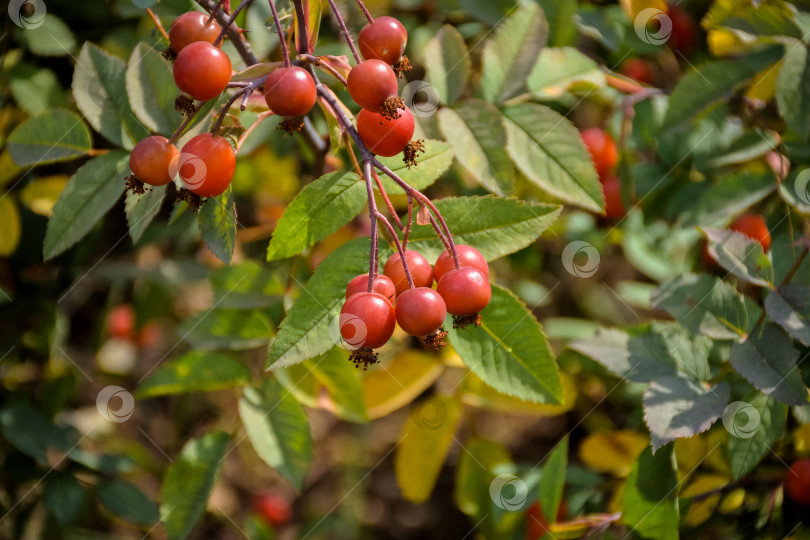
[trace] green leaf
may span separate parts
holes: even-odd
[[[358,238],[344,244],[338,248],[319,264],[311,278],[301,288],[301,293],[281,323],[278,333],[269,350],[267,368],[272,369],[287,367],[318,356],[326,352],[334,346],[339,338],[337,323],[340,309],[345,298],[346,284],[354,277],[368,271],[368,262],[370,251],[369,239],[365,238]]]
[[[798,43],[788,47],[779,73],[776,90],[776,100],[781,114],[790,128],[806,140],[810,137],[810,86],[807,82],[810,78],[810,66],[808,62],[808,49],[806,45]]]
[[[24,28],[15,29],[15,39],[26,46],[35,54],[42,56],[69,56],[76,47],[76,38],[68,25],[55,15],[47,13],[40,24]],[[9,7],[15,4],[21,7],[28,3],[15,2],[14,4],[9,3]]]
[[[795,14],[786,6],[781,3],[777,5],[755,5],[755,9],[745,9],[722,21],[722,26],[756,36],[787,36],[796,39],[803,39],[803,33],[795,20]],[[733,9],[738,9],[736,5]]]
[[[60,195],[49,219],[43,247],[43,255],[46,260],[50,259],[71,247],[89,232],[93,227],[117,201],[126,188],[124,178],[128,169],[128,153],[116,149],[89,161],[77,170]]]
[[[621,521],[644,538],[653,538],[665,540],[678,540],[679,508],[677,494],[678,484],[672,444],[653,454],[651,447],[645,449],[639,457],[625,483]]]
[[[148,226],[158,214],[166,192],[166,186],[153,187],[152,186],[143,194],[139,195],[131,191],[127,192],[126,197],[125,212],[130,236],[132,239],[133,243],[137,243]]]
[[[746,282],[763,287],[772,287],[774,279],[773,268],[761,245],[758,241],[738,232],[726,229],[717,229],[707,228],[702,230],[706,234],[708,241],[707,251],[722,267]]]
[[[472,438],[465,443],[465,451],[460,453],[459,461],[455,472],[454,499],[459,509],[477,522],[482,519],[489,512],[492,501],[489,495],[489,487],[495,475],[494,470],[500,467],[511,464],[511,459],[507,450],[496,442],[478,438]]]
[[[498,195],[510,195],[514,193],[517,173],[506,149],[506,133],[501,112],[493,105],[483,100],[465,100],[452,108],[441,108],[438,112],[438,124],[443,137],[452,145],[453,151],[459,163],[487,190]]]
[[[780,327],[771,323],[766,323],[760,332],[753,334],[744,342],[734,344],[731,349],[730,360],[733,367],[754,386],[764,393],[789,405],[806,405],[808,401],[808,392],[797,366],[799,351],[794,348],[790,339]]]
[[[131,484],[119,481],[113,481],[105,480],[99,485],[96,492],[100,503],[112,514],[132,524],[144,526],[155,525],[159,519],[160,515],[156,504],[145,496],[138,488]]]
[[[500,103],[515,95],[523,86],[530,71],[548,36],[548,24],[540,7],[535,3],[529,3],[521,6],[510,14],[496,29],[494,35],[488,39],[484,46],[482,57],[482,79],[481,83],[483,95],[488,101]]]
[[[736,139],[724,150],[718,154],[711,155],[706,164],[707,168],[720,168],[749,161],[763,156],[768,152],[777,147],[780,141],[774,132],[758,129],[746,132]]]
[[[203,349],[223,349],[240,350],[260,347],[268,343],[272,336],[273,326],[267,315],[263,311],[253,310],[221,309],[212,309],[184,321],[178,328],[178,333],[181,338],[196,348]]]
[[[449,105],[456,101],[463,92],[471,74],[472,69],[470,56],[463,38],[455,27],[445,24],[439,30],[433,38],[425,44],[423,53],[426,67],[428,81],[437,93],[440,103]]]
[[[771,320],[779,325],[792,337],[806,346],[810,346],[810,288],[800,284],[788,284],[768,293],[764,303],[766,311]]]
[[[57,471],[53,471],[45,478],[43,496],[44,505],[60,525],[67,525],[73,523],[86,499],[86,492],[72,474]]]
[[[558,47],[575,43],[577,39],[576,28],[573,21],[577,11],[577,3],[566,0],[538,0],[546,17],[549,22],[549,30],[548,45]]]
[[[418,504],[427,501],[431,494],[452,442],[462,414],[462,406],[458,400],[449,396],[437,396],[413,405],[400,437],[394,458],[394,464],[397,482],[405,499]]]
[[[759,202],[775,190],[776,184],[773,174],[769,173],[760,173],[744,171],[727,175],[720,178],[708,187],[697,200],[692,202],[689,208],[678,216],[684,228],[700,224],[710,226],[726,225],[735,216]]]
[[[507,149],[513,161],[528,179],[543,190],[564,201],[592,211],[602,212],[604,208],[604,198],[596,170],[578,131],[569,121],[553,110],[541,105],[528,103],[508,108],[504,111],[507,136]]]
[[[289,481],[299,492],[313,459],[312,442],[307,417],[303,409],[289,392],[277,382],[268,378],[259,387],[247,387],[239,403],[239,414],[248,436],[259,456]]]
[[[567,434],[555,447],[543,466],[543,473],[540,479],[539,488],[539,502],[547,522],[555,523],[562,499],[566,476],[568,462],[567,458],[569,439]]]
[[[730,388],[726,382],[709,388],[696,381],[677,376],[667,376],[655,379],[645,392],[643,397],[644,419],[650,431],[653,452],[677,438],[687,438],[707,430],[721,416],[730,396]]]
[[[481,252],[487,260],[492,260],[517,251],[531,244],[555,221],[561,210],[559,206],[488,196],[483,197],[447,197],[436,201],[435,204],[444,218],[453,235],[456,244],[465,244],[473,246]],[[430,261],[434,261],[444,249],[442,243],[435,235],[435,231],[430,225],[414,226],[408,244],[421,253]]]
[[[730,285],[715,277],[704,274],[685,274],[663,284],[653,293],[652,302],[654,308],[666,310],[681,324],[692,332],[702,334],[715,339],[734,339],[746,336],[749,325],[753,323],[756,317],[749,319],[743,297]]]
[[[66,106],[67,102],[59,80],[52,70],[45,68],[39,68],[29,64],[18,64],[8,70],[8,86],[19,107],[31,115],[41,114],[48,109]]]
[[[728,441],[728,453],[729,463],[734,480],[738,480],[754,469],[778,441],[786,423],[788,408],[785,404],[756,391],[748,395],[743,402],[733,402],[723,413],[723,422],[729,434]]]
[[[91,134],[87,127],[78,115],[70,111],[59,109],[54,109],[28,119],[12,131],[7,140],[8,149],[12,159],[17,166],[22,167],[33,165],[40,165],[75,159],[88,153],[92,148]]]
[[[540,325],[529,310],[519,299],[506,289],[493,284],[491,302],[481,313],[482,319],[481,326],[450,330],[450,340],[466,365],[487,384],[502,393],[533,402],[560,404],[562,400],[562,388],[554,356]]]
[[[189,536],[204,511],[220,470],[221,463],[225,456],[230,439],[228,434],[218,431],[213,431],[187,442],[180,454],[169,467],[163,480],[161,490],[160,517],[169,540],[183,540]]]
[[[448,143],[432,140],[425,140],[425,153],[419,155],[418,166],[408,168],[399,156],[386,158],[378,157],[380,162],[395,173],[414,189],[421,190],[431,185],[442,176],[444,172],[448,170],[453,160],[453,151]],[[404,194],[403,190],[386,175],[380,174],[380,178],[386,191],[390,194]]]
[[[277,301],[278,297],[284,294],[286,287],[277,274],[272,272],[255,261],[248,259],[236,265],[225,266],[215,271],[210,278],[214,292],[214,303],[220,308],[248,309],[266,307]]]
[[[535,98],[542,99],[553,99],[560,98],[575,83],[587,82],[591,87],[603,87],[605,83],[605,75],[594,61],[573,47],[562,47],[560,48],[546,48],[540,54],[527,80],[528,87]]]
[[[229,186],[225,192],[218,196],[207,198],[199,212],[198,226],[203,240],[214,255],[226,264],[230,264],[236,242],[236,209],[232,186]]]
[[[54,449],[64,452],[73,447],[78,439],[78,434],[74,428],[67,426],[57,426],[38,411],[25,404],[19,403],[12,403],[0,410],[0,430],[7,441],[21,452],[44,465],[48,464],[47,449]]]
[[[810,176],[805,169],[800,171],[793,169],[783,181],[779,183],[779,194],[786,202],[796,209],[802,214],[810,214]]]
[[[354,218],[362,209],[366,202],[366,184],[353,172],[333,172],[322,176],[304,188],[287,207],[275,228],[267,253],[267,261],[274,261],[294,256],[330,235]]]
[[[141,384],[135,393],[135,397],[144,398],[173,394],[212,391],[248,384],[251,377],[250,371],[239,362],[228,356],[220,353],[201,351],[192,351],[180,358],[165,362],[146,379]]]
[[[141,42],[137,46],[130,57],[126,72],[126,92],[133,111],[138,118],[150,131],[169,135],[180,124],[181,114],[175,110],[174,103],[178,90],[174,82],[171,65],[161,54],[146,43]]]
[[[612,51],[617,52],[625,36],[627,29],[627,19],[619,5],[599,6],[585,3],[579,4],[577,12],[573,19],[580,33],[599,42]]]
[[[148,131],[136,118],[127,99],[126,84],[126,66],[123,61],[90,42],[85,42],[79,55],[74,73],[72,86],[74,98],[78,107],[94,129],[114,144],[131,150],[137,142],[149,135]]]

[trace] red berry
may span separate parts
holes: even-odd
[[[740,216],[734,221],[730,227],[731,230],[739,232],[759,242],[766,253],[768,252],[771,244],[771,236],[765,220],[762,216],[757,214],[748,213]]]
[[[617,220],[622,218],[627,213],[622,199],[621,188],[621,180],[616,176],[612,175],[605,178],[602,182],[602,187],[605,198],[605,215],[610,219]]]
[[[296,66],[285,68],[279,68],[270,73],[264,84],[264,97],[269,108],[276,114],[280,116],[291,117],[303,116],[311,110],[317,100],[317,90],[312,76],[303,68]]]
[[[406,250],[405,253],[408,265],[415,287],[430,287],[433,282],[433,271],[428,261],[420,253],[410,250]],[[389,257],[384,266],[383,273],[392,280],[396,288],[397,295],[401,295],[409,286],[401,260],[398,252]]]
[[[400,21],[392,17],[383,16],[377,18],[372,22],[363,27],[358,34],[358,43],[360,52],[365,60],[378,59],[392,65],[398,62],[404,53],[407,41],[407,31]]]
[[[526,512],[526,540],[539,540],[545,535],[550,533],[550,529],[539,502],[535,502],[530,506]]]
[[[672,25],[671,32],[671,36],[669,40],[669,44],[673,49],[684,53],[688,53],[696,46],[698,39],[698,30],[694,19],[684,11],[676,6],[670,6],[667,13]]]
[[[406,106],[398,109],[400,117],[390,121],[377,113],[362,109],[357,117],[357,129],[364,143],[373,153],[386,157],[394,156],[401,152],[410,141],[413,135],[415,127],[414,119],[410,111]]]
[[[222,137],[208,133],[204,133],[193,137],[182,149],[181,153],[172,167],[173,174],[178,174],[184,185],[191,192],[202,197],[211,197],[219,195],[225,191],[229,185],[233,176],[235,168],[235,155],[229,143]]]
[[[169,31],[169,38],[172,50],[176,53],[178,53],[189,44],[196,41],[204,41],[213,44],[218,37],[221,31],[220,25],[213,19],[209,22],[209,15],[201,12],[193,11],[182,14],[173,21]]]
[[[289,521],[292,515],[290,504],[285,498],[278,494],[268,493],[268,494],[255,495],[253,504],[255,513],[268,523],[275,526],[283,525]]]
[[[475,267],[462,267],[447,272],[438,283],[437,290],[444,300],[449,313],[462,316],[474,315],[484,309],[489,303],[491,296],[491,287],[485,274]]]
[[[785,482],[785,488],[791,498],[798,503],[805,505],[810,505],[810,459],[804,458],[795,462],[791,467],[787,474]]]
[[[381,111],[382,104],[390,97],[396,96],[398,89],[396,75],[390,66],[381,60],[374,59],[361,62],[350,70],[347,80],[347,85],[349,93],[353,100],[364,109],[377,113]]]
[[[456,250],[458,254],[460,265],[477,268],[483,272],[488,278],[489,274],[488,263],[482,254],[476,249],[467,245],[456,245]],[[434,266],[434,277],[437,282],[449,271],[455,269],[455,264],[452,255],[449,251],[444,251],[438,258]]]
[[[109,313],[107,321],[108,332],[111,337],[126,339],[130,338],[133,334],[135,323],[135,315],[132,307],[128,304],[122,304],[113,308]]]
[[[396,297],[396,289],[392,280],[388,276],[378,274],[373,285],[373,292],[381,294],[393,302]],[[346,298],[349,298],[352,294],[367,292],[368,278],[370,274],[366,273],[357,276],[350,281],[346,289]]]
[[[197,41],[189,44],[181,50],[175,61],[173,71],[175,83],[180,90],[189,95],[195,100],[206,101],[218,96],[226,89],[231,77],[231,63],[227,54],[206,41]]]
[[[391,301],[379,293],[357,293],[349,297],[345,302],[341,310],[339,320],[340,332],[343,339],[350,347],[376,349],[386,344],[393,334],[395,327],[395,312]]]
[[[138,179],[147,184],[154,186],[160,186],[168,184],[173,179],[169,171],[170,165],[179,153],[176,147],[165,138],[158,135],[153,135],[142,140],[137,143],[130,154],[129,165],[132,172]]]
[[[618,151],[615,143],[610,134],[600,128],[593,127],[582,130],[581,135],[583,141],[589,152],[600,177],[605,177],[615,166],[618,161]]]
[[[398,298],[395,309],[397,323],[407,333],[414,336],[426,336],[433,333],[441,327],[447,314],[445,302],[437,292],[427,287],[418,287],[404,291]]]
[[[621,72],[622,74],[643,84],[652,84],[654,74],[651,64],[646,60],[639,58],[631,58],[622,64]]]

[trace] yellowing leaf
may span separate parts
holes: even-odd
[[[697,465],[703,461],[706,456],[707,447],[705,438],[700,434],[687,438],[679,438],[674,441],[674,447],[677,464],[679,471],[686,472],[692,471]]]
[[[778,77],[782,63],[781,61],[763,71],[756,76],[748,88],[745,93],[746,97],[753,99],[758,99],[767,102],[771,101],[775,96]]]
[[[405,424],[395,456],[395,467],[396,477],[404,498],[415,503],[420,503],[428,500],[451,444],[461,416],[462,406],[456,399],[446,396],[437,396],[414,405]]]
[[[620,0],[620,4],[623,11],[632,22],[640,12],[646,9],[655,9],[662,12],[667,12],[667,5],[665,0]]]
[[[691,526],[696,526],[708,520],[718,506],[721,494],[717,493],[698,500],[694,500],[690,506],[687,516],[684,519],[685,523]],[[719,475],[709,474],[697,475],[694,479],[680,494],[681,498],[685,498],[692,497],[703,494],[722,487],[729,483],[728,478]]]
[[[461,399],[465,404],[510,414],[546,417],[558,416],[572,409],[577,395],[577,389],[572,377],[564,372],[560,372],[563,395],[563,401],[561,405],[544,404],[529,402],[510,396],[501,393],[489,386],[475,374],[469,373],[462,382]]]
[[[24,168],[17,166],[12,159],[8,149],[4,149],[0,155],[0,187],[6,184],[23,172]]]
[[[724,29],[717,29],[715,30],[710,30],[707,35],[707,44],[713,56],[720,57],[741,53],[747,49],[747,45],[731,31]]]
[[[15,250],[19,242],[21,230],[20,220],[17,205],[9,194],[0,195],[0,231],[3,231],[0,235],[0,256],[10,256]]]
[[[738,509],[743,504],[745,497],[745,491],[742,487],[731,491],[725,495],[718,508],[721,513],[730,513]]]
[[[58,198],[70,178],[65,175],[54,175],[38,178],[27,184],[22,190],[20,197],[20,202],[35,213],[44,216],[49,217],[54,206]]]
[[[798,427],[794,433],[794,445],[797,453],[801,455],[810,454],[810,423],[804,424]]]
[[[622,481],[618,484],[616,488],[612,494],[610,499],[608,503],[607,511],[611,513],[621,513],[623,506],[624,494],[626,483]]]
[[[728,438],[728,432],[724,429],[709,430],[705,435],[706,441],[706,457],[703,464],[712,468],[716,471],[722,474],[730,474],[731,471],[727,455],[726,449]]]
[[[393,361],[381,369],[370,372],[363,378],[363,395],[369,419],[376,419],[387,415],[391,412],[409,403],[426,389],[431,386],[443,371],[445,367],[433,358],[421,352],[408,350],[396,355]]]
[[[600,432],[589,435],[581,444],[579,448],[579,457],[589,468],[597,472],[609,473],[619,477],[627,476],[632,468],[633,464],[638,456],[649,444],[649,438],[636,432],[628,430],[621,430],[613,432]]]

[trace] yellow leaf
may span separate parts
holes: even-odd
[[[661,12],[667,12],[667,5],[665,0],[620,0],[620,4],[624,13],[633,22],[638,14],[645,9],[654,9]]]
[[[705,433],[706,447],[706,457],[703,464],[712,468],[716,471],[722,474],[730,474],[730,466],[728,461],[726,449],[728,437],[728,432],[724,429],[715,429]]]
[[[623,509],[623,499],[626,485],[625,482],[619,482],[610,499],[607,508],[608,512],[613,513],[621,513]]]
[[[797,453],[801,455],[810,454],[810,423],[804,424],[798,427],[794,433],[794,445]]]
[[[685,523],[691,526],[696,526],[708,520],[714,512],[718,505],[721,494],[717,493],[698,500],[694,500],[691,504],[687,515],[684,519]],[[727,485],[729,481],[726,477],[712,474],[704,474],[696,476],[692,482],[681,492],[680,497],[687,498],[703,494]]]
[[[70,178],[65,175],[54,175],[38,178],[28,183],[22,190],[20,196],[20,201],[33,212],[46,217],[49,217],[55,203]]]
[[[771,101],[775,96],[778,77],[782,62],[779,62],[756,75],[756,76],[746,91],[745,96],[752,99],[758,99],[767,102]]]
[[[580,459],[591,469],[598,472],[609,473],[619,477],[623,477],[628,475],[637,457],[649,444],[649,439],[645,436],[631,430],[620,430],[613,432],[601,432],[592,434],[585,438],[579,448]]]
[[[730,513],[738,509],[743,504],[745,497],[745,490],[741,488],[733,490],[726,494],[719,506],[719,511],[723,513]]]
[[[546,417],[557,416],[571,410],[577,395],[577,389],[571,376],[560,371],[563,394],[563,403],[559,405],[541,404],[524,401],[514,397],[502,394],[484,383],[480,378],[471,373],[467,374],[462,385],[461,398],[465,404],[510,414]]]
[[[429,355],[418,351],[408,350],[397,354],[393,360],[382,369],[371,371],[363,378],[363,387],[364,399],[369,419],[376,419],[387,415],[391,412],[409,403],[426,389],[431,386],[443,371],[445,367]]]
[[[706,440],[699,434],[689,438],[679,438],[674,441],[674,447],[677,464],[680,471],[687,472],[694,470],[706,457]]]
[[[395,456],[395,469],[396,477],[404,498],[415,503],[421,503],[429,498],[448,451],[461,418],[462,406],[456,399],[446,396],[437,396],[413,405],[403,430]]]
[[[707,35],[707,43],[712,55],[717,57],[721,57],[740,53],[749,48],[742,40],[729,30],[723,29],[710,30]]]
[[[11,196],[7,194],[0,194],[0,232],[0,256],[10,256],[15,250],[20,240],[21,227],[17,205]]]
[[[0,155],[0,187],[6,184],[20,174],[24,169],[18,166],[14,163],[8,150],[9,149],[4,149]]]

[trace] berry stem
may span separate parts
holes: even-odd
[[[253,81],[246,86],[239,88],[226,102],[223,106],[216,122],[209,132],[216,135],[220,130],[225,117],[231,106],[242,96],[249,96],[253,91],[264,83],[266,76]],[[243,102],[242,106],[242,110],[246,109]]]
[[[372,174],[379,191],[392,217],[401,231],[403,226],[401,221],[390,200],[375,169],[372,168]]]
[[[364,14],[369,23],[373,23],[374,22],[374,18],[373,18],[362,0],[357,0],[357,3],[360,8]]]
[[[320,57],[309,54],[299,55],[299,57],[308,61],[319,67],[333,76],[339,80],[344,87],[348,86],[345,78],[334,68],[328,64],[321,62]]]
[[[156,28],[167,41],[171,40],[170,39],[168,34],[161,23],[159,19],[151,9],[152,8],[147,8],[147,12],[154,24]]]
[[[341,28],[341,30],[345,37],[347,43],[357,64],[361,63],[361,59],[357,51],[352,37],[346,25],[345,21],[338,8],[334,0],[329,0],[330,6]]]
[[[226,0],[217,0],[216,4],[209,14],[209,16],[206,22],[206,25],[211,23],[214,17],[214,12],[219,10],[222,6],[225,1]]]
[[[170,138],[168,142],[174,144],[180,136],[190,124],[197,114],[204,106],[205,102],[204,102],[197,106],[192,114],[189,114],[175,131]]]
[[[403,249],[407,248],[407,244],[411,230],[412,226],[413,214],[413,199],[412,194],[408,193],[407,196],[408,207],[407,212],[407,220],[405,228],[403,234]]]
[[[246,65],[250,66],[258,63],[258,60],[252,52],[249,43],[245,40],[238,28],[230,27],[228,31],[229,38]],[[209,14],[214,16],[221,25],[227,24],[229,19],[227,14],[217,7],[220,3],[213,0],[195,0],[197,4],[204,8]]]
[[[309,46],[308,25],[307,15],[303,4],[303,0],[293,0],[296,15],[298,31],[298,38],[296,46],[298,54],[310,54]]]
[[[223,27],[219,35],[213,44],[215,47],[219,47],[223,40],[225,36],[230,30],[236,18],[241,11],[249,4],[251,0],[242,0],[240,3],[230,16]]]
[[[274,0],[268,0],[280,42],[285,65],[288,69],[291,66],[289,54],[286,41],[277,11]]]

